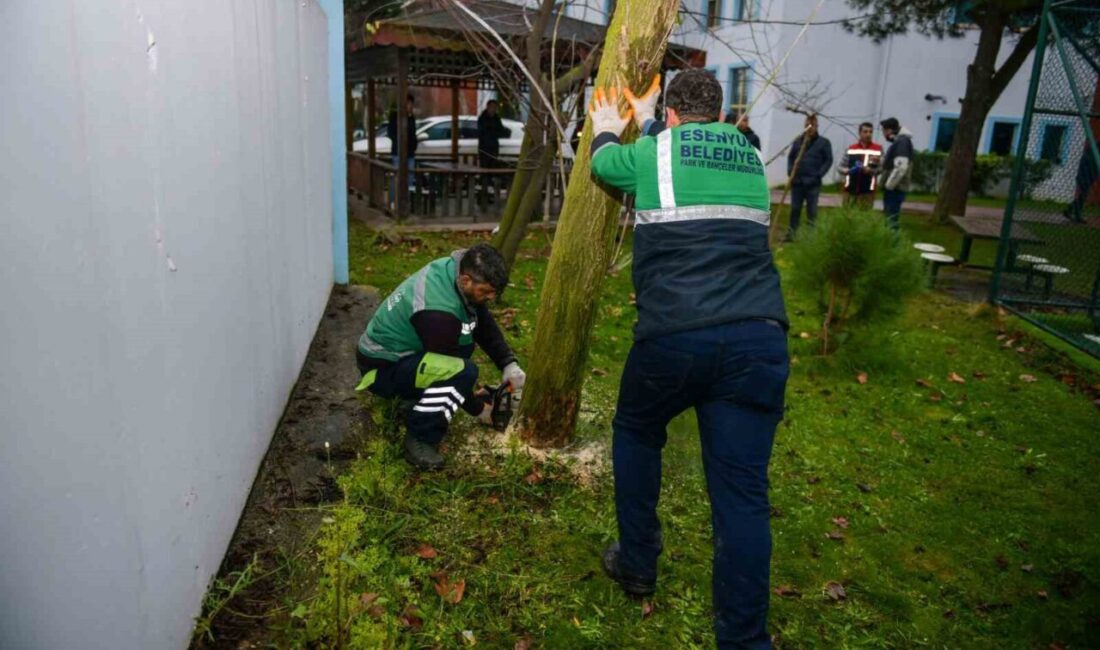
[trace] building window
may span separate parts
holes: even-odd
[[[737,115],[747,110],[749,102],[749,76],[751,69],[747,66],[731,67],[730,74],[730,81],[729,114]]]
[[[1068,130],[1068,126],[1064,124],[1045,124],[1041,133],[1039,156],[1040,160],[1046,160],[1056,165],[1061,165],[1065,162]]]
[[[958,116],[947,116],[937,115],[934,122],[932,138],[932,150],[939,152],[949,152],[951,147],[958,122]]]
[[[754,0],[735,0],[734,11],[734,15],[733,17],[735,21],[743,21],[751,19]]]
[[[718,26],[720,20],[721,0],[707,0],[706,7],[706,12],[707,28],[713,28]]]
[[[987,153],[1005,156],[1009,156],[1014,154],[1019,128],[1019,120],[1005,119],[995,119],[991,121],[987,139]]]

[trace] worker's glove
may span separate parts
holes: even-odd
[[[511,362],[505,366],[502,372],[502,380],[504,384],[510,385],[512,392],[516,395],[521,394],[525,383],[526,377],[525,373],[516,362]]]
[[[660,75],[655,75],[649,87],[644,94],[640,97],[635,96],[629,88],[624,88],[623,93],[633,112],[635,121],[639,128],[642,129],[646,121],[655,119],[655,112],[657,103],[660,93]]]
[[[631,118],[632,112],[628,109],[625,114],[621,114],[618,105],[618,94],[616,88],[612,88],[605,94],[602,89],[597,89],[594,97],[589,107],[589,115],[592,121],[594,135],[605,132],[609,132],[620,137]]]

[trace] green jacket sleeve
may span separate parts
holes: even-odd
[[[623,145],[618,142],[618,138],[609,134],[599,134],[592,146],[591,170],[596,177],[605,183],[621,190],[626,193],[634,193],[636,189],[636,153],[634,144]]]

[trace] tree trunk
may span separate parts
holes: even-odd
[[[933,213],[938,223],[946,223],[950,216],[964,216],[966,208],[972,172],[982,129],[989,111],[1036,44],[1039,25],[1034,25],[1021,36],[1000,69],[995,68],[998,54],[1009,17],[1008,13],[990,11],[983,18],[978,46],[973,60],[967,70],[967,83],[959,118],[946,164],[943,183],[939,189]]]
[[[600,288],[608,266],[616,224],[621,210],[621,198],[596,184],[590,174],[591,122],[586,122],[555,236],[536,323],[529,377],[515,426],[523,439],[536,447],[564,446],[571,438],[576,424],[582,386],[586,373],[589,336],[594,323]],[[619,0],[609,25],[596,86],[627,85],[635,89],[643,89],[658,69],[678,11],[679,0]]]

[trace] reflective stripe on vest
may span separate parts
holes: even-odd
[[[768,227],[770,223],[770,215],[768,211],[743,206],[721,205],[697,205],[695,206],[677,207],[648,210],[639,210],[636,214],[636,227],[648,224],[663,223],[708,219],[731,219],[752,221]]]
[[[657,135],[657,158],[656,162],[660,203],[662,209],[674,208],[676,204],[673,185],[672,164],[672,129],[666,129]]]

